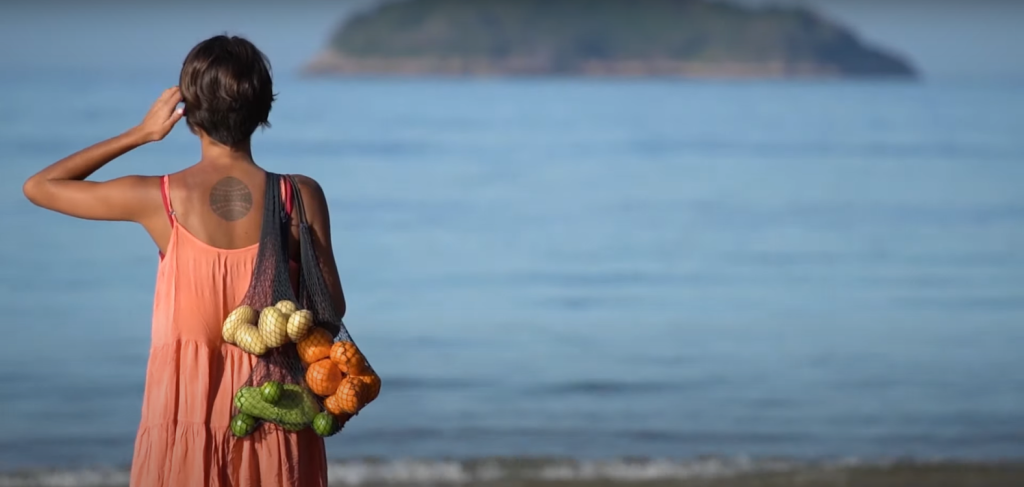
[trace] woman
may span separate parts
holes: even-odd
[[[185,59],[178,86],[166,90],[155,102],[140,124],[117,136],[70,155],[31,177],[23,186],[26,197],[40,207],[82,219],[139,222],[149,233],[159,251],[151,345],[140,426],[136,438],[130,484],[140,487],[183,486],[326,486],[326,461],[323,440],[310,430],[292,434],[270,424],[244,439],[234,439],[229,430],[233,394],[246,380],[256,359],[222,340],[220,330],[222,321],[241,300],[248,287],[258,248],[266,173],[253,160],[249,141],[256,129],[266,125],[274,98],[269,61],[252,43],[237,37],[217,36],[197,44]],[[182,117],[201,143],[201,160],[190,167],[168,176],[129,176],[102,182],[86,181],[90,175],[114,159],[142,145],[162,140]],[[323,192],[314,179],[296,177],[337,313],[344,316],[345,302],[333,257],[328,209]],[[293,224],[291,249],[297,249],[297,223]]]

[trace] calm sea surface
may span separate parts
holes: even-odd
[[[738,456],[991,459],[1024,455],[1024,84],[740,83],[566,81],[300,80],[281,76],[271,129],[256,136],[256,160],[271,170],[309,174],[321,182],[330,200],[337,256],[349,300],[348,326],[385,381],[381,398],[328,443],[331,458],[384,457],[556,456],[573,458]],[[123,465],[130,462],[147,358],[156,250],[141,228],[128,224],[79,221],[33,208],[20,193],[23,180],[46,164],[135,124],[172,77],[129,73],[32,72],[0,75],[0,298],[0,469],[40,466]],[[145,147],[101,170],[98,177],[172,172],[198,159],[196,139],[182,126],[163,142]]]

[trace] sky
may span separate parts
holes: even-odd
[[[124,0],[4,0],[0,9],[0,70],[65,67],[158,69],[167,66],[177,67],[191,46],[210,35],[224,32],[248,36],[269,55],[277,73],[296,71],[325,45],[330,33],[354,9],[364,7],[373,0],[294,0],[290,2],[263,0],[175,1],[138,0],[130,3]],[[797,3],[808,5],[856,30],[865,40],[909,57],[930,78],[1024,78],[1024,27],[1024,1],[1009,0],[731,0],[752,3]]]

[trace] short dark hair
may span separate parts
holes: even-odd
[[[194,47],[185,58],[180,75],[179,85],[185,106],[185,116],[187,124],[193,131],[199,129],[218,142],[232,147],[248,141],[258,127],[269,127],[269,115],[274,99],[270,61],[251,41],[235,36],[217,35],[201,42]]]

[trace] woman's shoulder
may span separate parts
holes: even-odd
[[[310,198],[322,200],[325,199],[323,190],[318,181],[311,177],[301,174],[288,174],[297,184],[300,191],[304,198],[304,201],[308,204],[315,202],[307,199]]]
[[[302,174],[290,174],[288,176],[296,183],[304,205],[308,214],[313,215],[319,213],[327,213],[327,205],[325,193],[320,183],[313,178]]]

